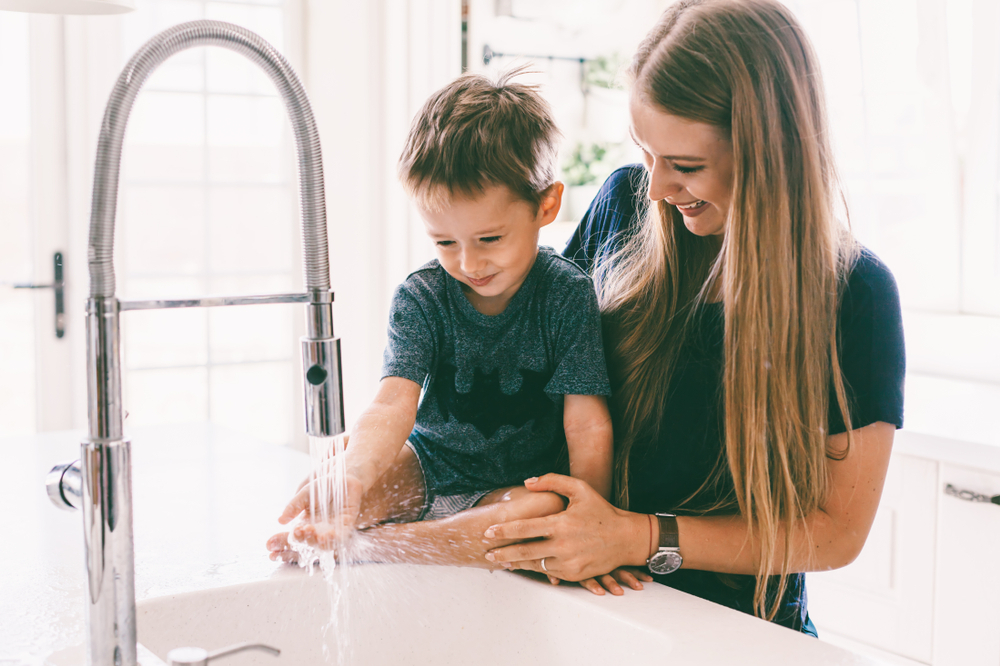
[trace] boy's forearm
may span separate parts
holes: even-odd
[[[586,482],[606,499],[610,499],[612,482],[612,436],[610,425],[605,432],[595,432],[589,437],[580,438],[571,446],[568,440],[569,452],[570,475]]]
[[[611,493],[613,457],[613,433],[610,415],[604,398],[600,396],[566,396],[564,410],[564,426],[568,450],[571,476],[585,481],[604,497],[609,500]]]
[[[359,417],[352,429],[347,455],[348,473],[361,481],[366,491],[374,485],[377,480],[391,464],[402,447],[412,428],[412,423],[407,429],[405,422],[390,415],[367,412]]]
[[[415,422],[415,416],[420,387],[415,383],[397,378],[386,378],[381,385],[375,399],[357,420],[351,432],[349,445],[346,454],[348,473],[361,481],[365,491],[371,488],[393,462],[410,434]]]

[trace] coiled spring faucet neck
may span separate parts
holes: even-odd
[[[116,82],[107,105],[100,133],[95,170],[88,253],[91,298],[112,298],[116,288],[113,264],[114,230],[122,145],[128,118],[136,96],[152,72],[171,55],[186,49],[199,46],[220,46],[242,54],[260,66],[276,85],[287,109],[295,137],[300,187],[301,218],[307,291],[330,291],[330,285],[324,185],[320,141],[315,121],[303,86],[285,58],[258,35],[238,26],[224,22],[204,20],[181,24],[151,38],[129,61]]]

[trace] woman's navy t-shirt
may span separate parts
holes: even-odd
[[[733,493],[733,483],[727,469],[718,485],[703,490],[682,508],[682,502],[693,495],[712,474],[723,452],[722,419],[723,319],[721,303],[706,305],[684,350],[666,401],[659,439],[632,461],[630,482],[630,510],[647,513],[662,512],[691,513]],[[898,293],[892,273],[873,253],[863,249],[850,276],[838,315],[839,355],[849,401],[853,429],[881,421],[902,427],[905,354]],[[617,170],[607,179],[563,253],[590,274],[595,264],[606,260],[638,223],[647,203],[643,167],[635,165]],[[666,585],[748,613],[753,613],[754,577],[684,569],[655,579]],[[791,575],[782,608],[775,622],[799,631],[808,625],[804,574]],[[846,431],[836,400],[831,399],[829,426],[831,435]]]

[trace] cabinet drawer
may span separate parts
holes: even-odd
[[[1000,506],[963,500],[945,493],[946,484],[950,484],[956,488],[990,496],[1000,494],[1000,475],[961,467],[942,464],[938,498],[938,521],[934,648],[934,666],[1000,666]]]

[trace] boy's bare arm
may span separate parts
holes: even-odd
[[[346,452],[347,462],[347,474],[361,481],[365,491],[371,488],[393,462],[413,429],[417,411],[421,386],[411,380],[397,377],[385,377],[381,381],[375,398],[357,420],[351,431],[349,447]]]
[[[603,396],[585,395],[564,395],[564,428],[568,450],[571,476],[585,481],[606,499],[610,498],[612,482],[613,448],[613,436],[611,419],[606,400]]]
[[[409,380],[395,377],[387,377],[382,380],[375,398],[359,418],[351,432],[349,445],[345,454],[348,498],[347,503],[350,522],[356,519],[364,495],[395,460],[413,427],[421,386]],[[307,480],[290,501],[279,518],[279,523],[286,524],[311,507],[312,495],[310,485]]]

